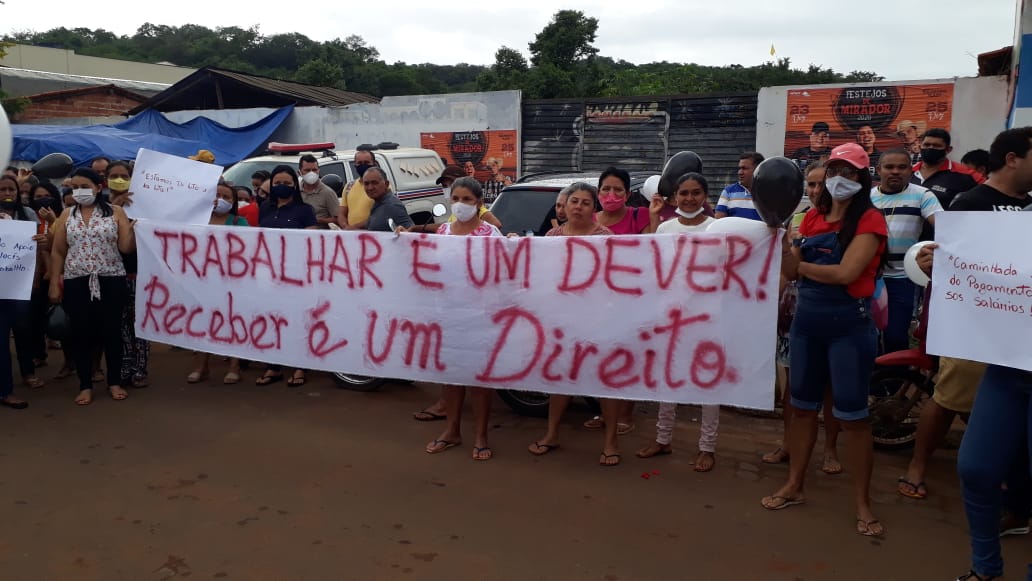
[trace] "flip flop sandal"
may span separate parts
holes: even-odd
[[[451,441],[439,439],[435,439],[426,449],[427,454],[437,454],[457,446],[461,444],[461,441]]]
[[[538,442],[535,442],[531,445],[541,451],[536,451],[532,449],[527,449],[530,453],[536,456],[542,456],[560,448],[559,444],[552,445],[550,444],[542,444]]]
[[[761,504],[765,509],[773,511],[782,510],[794,506],[806,503],[805,498],[790,498],[776,495],[764,498]],[[773,502],[764,502],[769,498]]]
[[[787,462],[789,460],[789,456],[783,447],[779,447],[773,452],[764,455],[761,459],[762,462],[769,464],[778,464]],[[767,459],[774,456],[779,456],[779,459],[775,460],[769,460]]]
[[[224,376],[223,383],[228,385],[235,384],[239,382],[241,378],[240,374],[233,372],[229,372]]]
[[[119,388],[118,392],[109,387],[108,391],[113,401],[122,401],[128,399],[128,393],[123,389]]]
[[[616,466],[620,464],[621,454],[606,454],[603,452],[600,457],[599,464],[604,467],[612,467]],[[617,461],[614,463],[607,462],[612,458],[616,458]]]
[[[428,422],[439,421],[447,419],[446,414],[438,414],[427,409],[413,413],[413,419],[422,422]]]
[[[186,379],[187,383],[194,384],[199,382],[208,378],[208,372],[200,372],[194,371],[189,374]]]
[[[859,535],[870,537],[883,537],[885,532],[879,520],[875,519],[867,521],[857,517],[857,531]],[[871,528],[872,525],[878,525],[883,531],[876,533]],[[863,529],[858,525],[863,525]]]
[[[605,424],[604,419],[600,416],[594,416],[594,417],[584,422],[583,427],[590,430],[598,430],[603,429]]]
[[[76,405],[83,406],[87,406],[91,404],[93,400],[92,395],[92,390],[80,390],[80,394],[76,397],[75,401]],[[90,395],[84,398],[82,392],[85,391],[91,391]]]
[[[897,488],[897,492],[901,495],[905,497],[920,500],[927,498],[927,488],[925,482],[914,483],[907,480],[904,476],[900,476],[897,480],[898,484]],[[920,492],[922,488],[926,489],[924,493]],[[903,487],[909,487],[912,491],[907,490]]]
[[[132,379],[131,383],[133,387],[138,389],[141,388],[145,388],[149,386],[149,382],[147,376],[137,376]]]
[[[475,461],[485,461],[489,460],[493,457],[493,453],[490,447],[474,447],[472,456]],[[486,456],[482,455],[486,452]]]
[[[19,410],[25,409],[29,406],[28,402],[22,401],[9,401],[5,399],[0,401],[0,406],[7,407],[12,409]]]
[[[695,464],[694,462],[693,471],[701,473],[712,471],[715,467],[716,463],[715,455],[712,453],[707,453],[703,452],[698,455]],[[705,457],[709,458],[710,464],[707,466],[700,466],[700,459]],[[708,454],[708,456],[704,456],[704,454]]]
[[[627,434],[635,430],[636,426],[634,423],[630,423],[618,422],[617,425],[617,434],[622,436]]]
[[[75,375],[76,371],[74,369],[62,368],[54,377],[55,380],[59,380]]]
[[[304,386],[307,380],[305,376],[301,377],[293,376],[286,381],[286,386],[294,388]]]
[[[673,451],[671,446],[664,447],[659,447],[655,448],[651,447],[640,450],[635,454],[639,458],[645,459],[657,456],[670,455]]]
[[[828,475],[838,475],[843,473],[843,468],[841,465],[841,463],[836,461],[837,466],[829,468],[828,459],[825,458],[822,463],[821,471]]]
[[[24,380],[25,385],[36,390],[45,386],[45,382],[41,378],[37,377],[32,377]]]
[[[283,380],[285,376],[281,373],[270,375],[263,375],[255,380],[255,385],[260,386],[266,386]]]

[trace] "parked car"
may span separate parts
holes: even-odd
[[[503,233],[543,236],[551,227],[551,220],[555,218],[554,204],[558,193],[567,186],[577,182],[586,182],[596,186],[601,172],[598,172],[557,172],[533,174],[525,176],[513,184],[503,189],[499,196],[491,207],[491,212],[501,221]],[[655,174],[651,172],[632,172],[631,177],[631,197],[629,202],[631,206],[648,206],[649,202],[640,192],[642,186],[648,177]]]
[[[382,143],[376,146],[369,146],[380,167],[384,169],[392,185],[392,190],[405,205],[414,222],[426,223],[435,217],[432,212],[435,204],[448,203],[443,194],[443,189],[435,182],[445,167],[440,157],[434,150],[415,148],[400,148],[396,143]],[[258,170],[271,171],[276,165],[285,164],[297,168],[301,156],[308,154],[315,156],[320,164],[320,176],[339,175],[345,184],[357,179],[354,161],[355,150],[335,150],[334,143],[306,144],[288,144],[270,143],[267,154],[246,159],[230,167],[224,174],[225,179],[235,184],[250,184],[251,175]],[[447,216],[436,220],[447,220]]]

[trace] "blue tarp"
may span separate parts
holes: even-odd
[[[60,152],[68,154],[76,165],[85,165],[96,156],[104,155],[113,159],[134,160],[139,149],[144,148],[180,156],[194,155],[200,148],[212,151],[218,165],[228,165],[243,159],[256,150],[264,147],[273,133],[293,111],[293,105],[279,109],[253,124],[238,128],[230,128],[205,117],[198,117],[186,123],[178,124],[168,120],[160,112],[148,110],[126,121],[113,126],[101,125],[81,127],[42,125],[12,125],[13,141],[12,160],[34,162],[51,153]]]

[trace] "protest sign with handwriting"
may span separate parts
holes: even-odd
[[[136,226],[139,260],[136,324],[139,337],[203,351],[304,368],[463,385],[476,385],[641,400],[728,404],[771,409],[780,240],[768,236],[758,240],[723,234],[546,238],[475,237],[189,226],[140,221]]]
[[[36,265],[37,251],[37,243],[31,239],[36,233],[36,224],[28,221],[10,220],[0,220],[0,299],[29,300],[31,294]]]
[[[1032,228],[1032,212],[945,212],[936,216],[936,242],[940,245],[934,256],[927,348],[929,353],[1032,370],[1032,345],[1029,340],[1032,327],[1032,258],[1027,249],[1028,233]]]
[[[223,168],[218,166],[141,148],[137,156],[131,181],[132,203],[124,208],[130,219],[149,219],[184,224],[207,224],[210,218],[217,187]]]

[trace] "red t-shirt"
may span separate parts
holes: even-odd
[[[258,226],[259,216],[259,203],[252,203],[245,207],[238,209],[238,215],[245,218],[250,226],[254,227]]]
[[[885,252],[888,234],[886,221],[883,215],[878,209],[870,208],[861,217],[856,232],[856,236],[869,233],[879,236],[880,240],[877,252],[855,281],[846,287],[848,294],[856,298],[864,298],[873,296],[875,288],[875,282],[882,255]],[[840,231],[841,221],[830,222],[825,221],[825,214],[820,213],[816,208],[812,208],[806,214],[799,228],[800,234],[805,237]],[[843,255],[847,249],[842,249]]]

